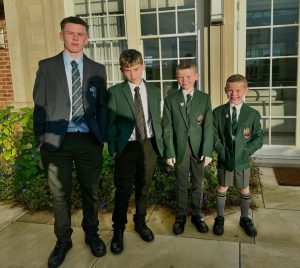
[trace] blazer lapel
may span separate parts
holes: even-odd
[[[57,68],[56,67],[57,76],[57,80],[60,81],[63,91],[68,99],[70,99],[67,78],[64,62],[63,57],[63,52],[62,52],[59,54]]]
[[[144,82],[146,88],[147,94],[148,108],[151,118],[157,118],[155,114],[153,114],[158,112],[155,105],[156,103],[154,98],[153,91],[152,91],[150,86],[145,82],[147,81],[144,81]]]
[[[242,124],[243,126],[243,123],[247,121],[247,118],[249,113],[247,105],[245,105],[243,104],[241,108],[238,120],[237,129],[238,132],[241,127]]]
[[[188,124],[187,116],[186,111],[186,107],[184,97],[182,90],[181,90],[176,93],[177,95],[177,102],[179,109],[180,112],[187,127],[189,127]]]
[[[194,89],[194,91],[192,99],[191,107],[190,118],[190,122],[192,123],[193,118],[192,120],[193,115],[200,116],[202,115],[199,115],[199,112],[197,112],[198,108],[202,106],[202,99],[200,97],[199,91],[198,89]]]
[[[129,86],[127,81],[126,81],[123,83],[122,92],[124,95],[132,111],[133,115],[135,115],[134,108],[133,99],[130,87]]]
[[[88,92],[89,82],[87,78],[88,76],[89,78],[90,70],[90,66],[88,61],[85,55],[83,55],[83,73],[82,84],[82,88],[83,106],[85,110],[88,106],[87,94],[90,92]]]
[[[230,137],[232,134],[232,128],[231,121],[230,110],[230,106],[229,102],[225,105],[224,106],[223,112],[225,123],[225,128],[228,129],[224,132],[226,133],[230,133]]]

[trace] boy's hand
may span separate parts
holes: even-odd
[[[175,158],[171,158],[166,160],[167,165],[172,166],[170,167],[174,167],[174,165],[176,162]]]
[[[209,164],[212,160],[212,158],[210,157],[201,156],[200,161],[203,161],[204,159],[204,166],[208,166]]]

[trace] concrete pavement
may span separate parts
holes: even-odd
[[[208,234],[199,234],[188,218],[184,234],[176,237],[172,232],[172,227],[174,220],[174,212],[165,208],[153,206],[148,209],[148,224],[155,234],[155,240],[150,243],[143,242],[133,228],[132,216],[133,212],[129,211],[128,220],[124,240],[125,251],[119,255],[113,255],[109,249],[112,236],[111,213],[99,213],[100,221],[100,234],[107,246],[107,254],[101,258],[94,257],[85,243],[83,237],[83,232],[80,226],[82,215],[81,211],[75,212],[72,216],[72,223],[74,231],[72,238],[73,242],[73,247],[68,253],[62,267],[71,268],[117,268],[121,267],[138,268],[168,268],[221,267],[225,268],[240,267],[250,268],[271,267],[287,267],[292,268],[300,267],[300,238],[299,234],[300,226],[300,187],[278,186],[272,168],[266,168],[260,167],[260,177],[262,194],[254,196],[260,207],[250,213],[259,234],[254,238],[247,237],[239,226],[239,208],[226,209],[225,224],[225,234],[220,237],[213,235],[212,230],[214,215],[207,216],[206,221],[210,229]],[[0,202],[0,268],[47,267],[47,259],[56,242],[53,232],[53,215],[46,211],[32,213],[20,207],[8,202]]]

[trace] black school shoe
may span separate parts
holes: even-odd
[[[123,251],[124,247],[123,240],[124,232],[125,231],[121,229],[118,229],[114,230],[110,248],[111,252],[115,254],[119,254]]]
[[[184,232],[184,228],[186,221],[186,216],[184,215],[180,215],[176,216],[175,222],[173,226],[173,233],[176,235],[182,234]]]
[[[135,221],[134,230],[139,234],[143,241],[150,242],[154,240],[154,235],[150,228],[148,228],[145,221]]]
[[[51,268],[56,268],[60,266],[63,262],[65,258],[67,252],[71,249],[72,245],[72,243],[71,239],[58,239],[56,243],[55,247],[51,253],[48,259],[48,267]]]
[[[207,233],[209,229],[207,225],[202,217],[199,216],[201,215],[194,215],[191,217],[191,221],[195,226],[198,231],[199,232],[203,233]]]
[[[222,216],[217,216],[215,219],[213,227],[213,233],[216,235],[222,235],[224,232],[224,217]]]
[[[240,223],[239,223],[240,225],[244,230],[247,235],[251,237],[255,237],[257,234],[257,232],[253,224],[252,220],[248,217],[241,217],[240,219]]]
[[[105,255],[106,253],[106,247],[103,241],[99,238],[98,234],[93,234],[91,235],[85,235],[85,243],[90,247],[92,254],[96,257],[101,257]]]

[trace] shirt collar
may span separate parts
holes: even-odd
[[[194,88],[192,91],[188,93],[186,90],[182,90],[183,93],[186,98],[187,94],[189,94],[193,97],[194,92]]]
[[[139,85],[137,85],[132,83],[128,81],[129,86],[131,90],[131,91],[135,91],[134,90],[135,87],[139,87],[140,89],[145,87],[144,81],[143,79]]]
[[[233,106],[235,106],[238,111],[240,110],[243,104],[243,101],[237,105],[233,105],[234,104],[230,103],[230,108],[231,110]]]
[[[63,52],[63,58],[65,63],[70,64],[72,64],[70,63],[74,60],[64,51]],[[82,64],[83,62],[83,54],[75,60],[78,64]]]

